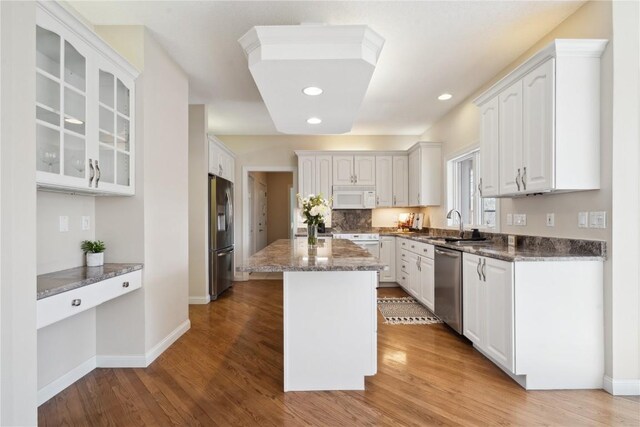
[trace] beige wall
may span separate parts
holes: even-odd
[[[0,54],[2,58],[0,76],[0,112],[1,116],[0,137],[0,261],[0,425],[37,425],[36,290],[36,240],[35,125],[35,80],[24,76],[32,76],[35,65],[35,2],[0,2]]]
[[[289,190],[293,183],[293,174],[289,172],[271,172],[266,174],[268,192],[267,211],[267,244],[270,244],[279,239],[288,239],[290,227],[290,209]]]
[[[85,265],[84,255],[80,248],[81,241],[86,240],[103,239],[95,234],[95,197],[80,196],[56,193],[37,191],[37,250],[38,274],[42,274]],[[59,216],[69,216],[69,232],[63,232],[59,231]],[[82,230],[81,224],[82,216],[90,216],[90,230]],[[107,252],[111,250],[109,242],[105,241]]]
[[[297,160],[294,150],[406,150],[420,139],[414,136],[294,136],[287,135],[250,136],[238,136],[222,135],[217,137],[222,141],[236,154],[235,173],[235,202],[236,212],[234,229],[236,250],[235,255],[235,265],[241,264],[245,253],[243,241],[244,237],[243,220],[244,212],[242,190],[244,186],[243,179],[245,179],[242,168],[260,166],[276,168],[281,167],[297,167]],[[241,280],[246,277],[237,274],[236,279]],[[297,182],[294,182],[294,188],[297,188]]]
[[[207,129],[207,109],[205,105],[189,105],[189,112],[189,295],[190,303],[206,303],[209,299],[208,281],[209,243],[208,211],[209,207],[208,200],[209,196],[208,185],[208,143],[206,135]]]

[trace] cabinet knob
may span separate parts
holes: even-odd
[[[127,281],[126,281],[122,283],[122,287],[124,288],[128,288],[130,285],[131,284]]]
[[[81,299],[73,299],[71,303],[72,306],[76,307],[81,305]]]

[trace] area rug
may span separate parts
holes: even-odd
[[[385,324],[422,324],[420,325],[442,323],[442,321],[429,310],[418,302],[415,298],[411,297],[391,298],[389,297],[377,298],[378,307],[385,320]]]

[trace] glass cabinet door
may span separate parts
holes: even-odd
[[[104,70],[99,70],[99,97],[100,101],[99,114],[99,164],[101,175],[101,182],[121,186],[129,187],[131,183],[130,158],[131,153],[130,134],[130,90],[116,75]]]
[[[52,31],[37,25],[36,30],[36,118],[37,170],[66,178],[79,180],[84,180],[87,175],[87,149],[86,126],[87,109],[86,92],[86,57],[78,51],[74,44]],[[83,181],[83,185],[88,185],[88,181]]]

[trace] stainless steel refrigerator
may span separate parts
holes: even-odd
[[[227,289],[231,286],[233,279],[233,261],[234,247],[233,224],[233,183],[210,174],[209,181],[209,288],[211,300],[215,300]]]

